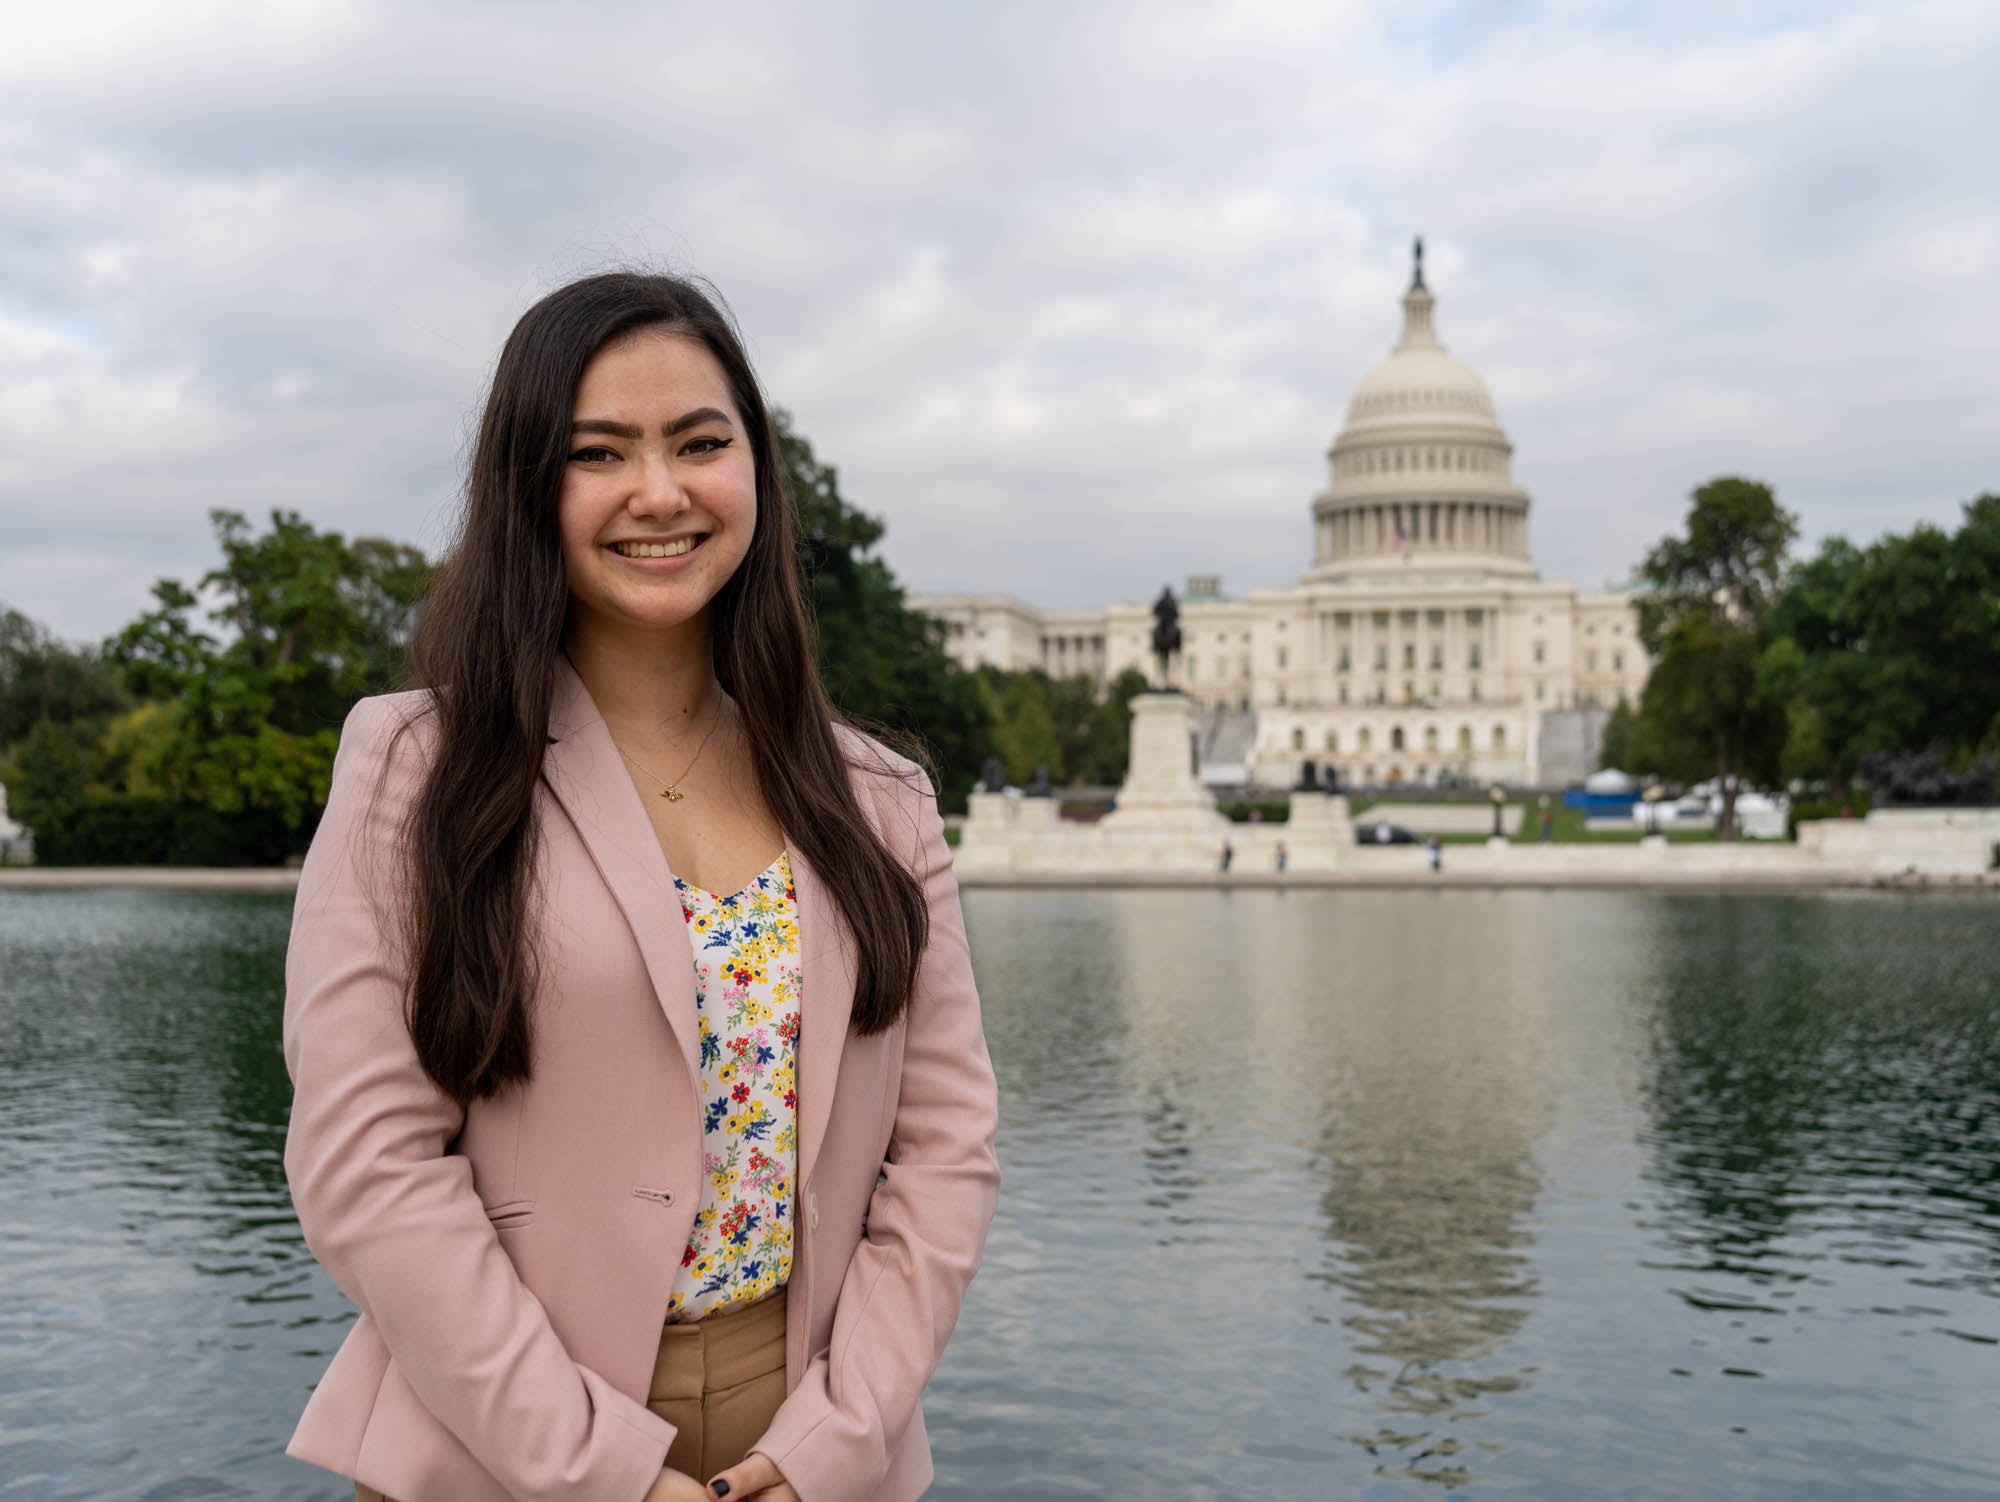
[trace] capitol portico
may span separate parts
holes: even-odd
[[[1328,483],[1312,504],[1312,563],[1297,583],[1227,597],[1214,574],[1190,574],[1180,613],[1183,646],[1174,677],[1205,711],[1204,774],[1210,781],[1289,786],[1305,758],[1334,766],[1348,783],[1433,782],[1442,775],[1523,784],[1566,782],[1590,770],[1604,714],[1622,696],[1636,704],[1648,670],[1629,595],[1539,579],[1529,549],[1529,496],[1512,478],[1513,450],[1480,378],[1439,343],[1419,245],[1398,345],[1358,386],[1329,454]],[[1046,611],[1004,595],[913,595],[911,605],[946,622],[948,648],[960,663],[1083,675],[1102,685],[1128,667],[1151,673],[1151,604],[1133,603],[1081,611]]]

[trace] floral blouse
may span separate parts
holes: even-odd
[[[800,1024],[801,971],[796,893],[787,856],[785,852],[737,893],[722,897],[674,878],[694,949],[705,1174],[691,1236],[672,1286],[667,1313],[669,1322],[690,1322],[755,1302],[785,1286],[791,1270],[794,1180],[797,1146],[796,1058]]]

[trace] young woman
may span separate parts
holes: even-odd
[[[996,1204],[995,1093],[953,873],[932,788],[916,764],[845,724],[822,694],[767,408],[731,325],[695,287],[674,278],[614,273],[567,285],[527,312],[502,351],[475,445],[464,527],[411,643],[415,690],[360,701],[345,724],[325,813],[301,873],[287,962],[284,1051],[295,1088],[285,1165],[308,1246],[361,1313],[309,1401],[288,1453],[356,1479],[358,1498],[421,1502],[909,1499],[932,1477],[919,1399],[952,1330]]]

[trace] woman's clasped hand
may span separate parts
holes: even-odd
[[[734,1502],[748,1498],[763,1502],[800,1502],[799,1495],[783,1478],[776,1465],[763,1455],[753,1453],[740,1464],[720,1473],[705,1486],[679,1471],[664,1470],[642,1502],[714,1502],[718,1498],[727,1498]]]

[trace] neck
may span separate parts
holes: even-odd
[[[700,736],[715,724],[724,694],[714,672],[707,613],[668,632],[624,629],[570,618],[562,646],[613,736],[622,745],[675,744],[688,735]]]

